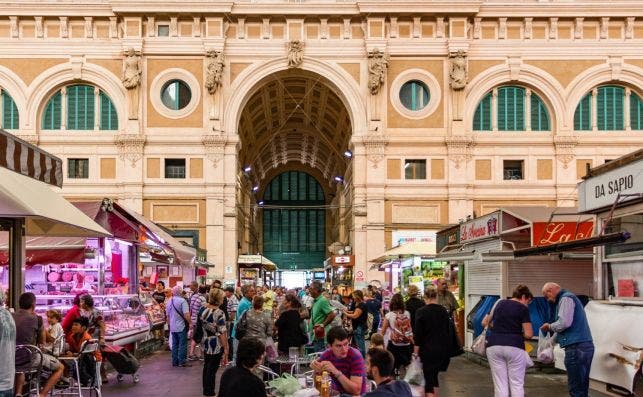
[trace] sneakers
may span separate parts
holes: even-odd
[[[199,359],[199,357],[195,355],[192,355],[188,357],[188,360],[191,361],[198,361]]]
[[[179,364],[178,367],[192,367],[192,364],[188,363],[181,363],[183,364]]]

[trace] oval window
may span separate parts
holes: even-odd
[[[170,80],[162,87],[161,97],[163,104],[168,108],[172,110],[179,110],[185,108],[189,103],[191,99],[191,91],[188,84],[181,80]]]
[[[428,105],[430,97],[428,88],[425,83],[418,80],[411,80],[402,85],[399,96],[401,103],[408,109],[412,111],[419,111]]]

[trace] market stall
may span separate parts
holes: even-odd
[[[590,246],[595,245],[596,300],[589,303],[585,309],[594,340],[595,352],[590,373],[592,387],[605,392],[616,391],[622,393],[626,391],[635,395],[642,393],[641,366],[643,359],[643,339],[640,334],[643,327],[643,298],[641,294],[643,277],[643,153],[642,149],[591,170],[578,186],[580,211],[597,215],[595,238],[585,242]],[[563,352],[557,349],[557,366],[564,367]],[[571,247],[561,247],[566,250]],[[638,373],[638,385],[636,379]]]
[[[274,285],[275,281],[277,265],[262,255],[239,255],[237,262],[239,285],[246,285],[248,284],[261,286],[264,285]]]
[[[483,329],[481,322],[498,298],[510,296],[516,284],[526,284],[536,296],[544,284],[549,281],[556,281],[572,292],[585,297],[593,295],[593,269],[591,252],[586,251],[570,255],[528,256],[516,257],[513,253],[523,248],[542,247],[560,241],[571,241],[591,235],[594,223],[593,216],[578,214],[574,208],[528,207],[504,207],[491,213],[460,224],[459,241],[448,250],[444,250],[437,255],[437,259],[464,266],[465,310],[465,346],[470,347],[473,340]],[[542,297],[536,297],[530,307],[530,315],[535,330],[552,316],[551,308]]]
[[[0,238],[6,242],[6,249],[3,255],[6,259],[6,265],[0,265],[0,285],[3,291],[7,291],[9,306],[15,306],[21,293],[24,291],[26,266],[26,237],[94,237],[109,236],[109,232],[97,224],[51,189],[49,185],[58,187],[62,186],[62,160],[0,129]],[[81,245],[72,242],[72,246]]]
[[[392,291],[396,289],[405,290],[412,284],[417,286],[421,292],[427,287],[435,282],[439,278],[444,276],[444,269],[447,262],[435,261],[436,244],[434,239],[433,241],[413,241],[399,245],[390,249],[371,261],[380,270],[385,272],[385,280],[389,286],[389,290]]]
[[[354,255],[333,255],[324,262],[324,269],[326,273],[326,280],[329,280],[330,284],[330,290],[337,288],[338,293],[342,296],[346,303],[354,289],[354,277],[359,275],[354,275],[355,257]],[[362,273],[361,277],[362,277],[361,281],[364,281],[364,276]]]

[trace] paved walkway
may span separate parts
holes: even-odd
[[[193,367],[187,368],[175,368],[171,366],[170,352],[158,352],[142,360],[140,374],[140,383],[134,384],[131,376],[125,376],[123,382],[117,383],[113,372],[109,376],[109,384],[103,386],[103,396],[153,397],[174,396],[202,396],[201,382],[202,362],[193,362]],[[459,357],[453,360],[448,372],[440,375],[441,386],[440,391],[440,397],[493,397],[493,387],[490,373],[488,368]],[[531,373],[527,375],[525,391],[527,396],[540,397],[563,397],[568,396],[566,385],[566,376],[562,374]],[[589,397],[604,397],[602,393],[591,391]]]

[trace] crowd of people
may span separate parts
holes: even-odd
[[[177,286],[168,291],[160,281],[152,296],[165,307],[173,367],[189,367],[195,361],[203,361],[203,396],[214,396],[216,374],[220,367],[227,367],[222,375],[217,396],[266,397],[265,385],[255,371],[258,365],[272,365],[278,355],[287,356],[293,347],[302,354],[306,351],[318,352],[319,356],[309,365],[314,371],[329,373],[332,389],[343,395],[386,396],[411,397],[411,387],[403,380],[408,366],[421,363],[425,397],[439,396],[439,373],[448,370],[451,358],[463,352],[455,331],[453,315],[459,304],[442,279],[436,285],[426,288],[421,296],[418,288],[411,284],[405,297],[399,293],[393,294],[384,311],[381,293],[375,288],[353,291],[350,297],[341,296],[336,290],[325,290],[320,282],[315,281],[305,288],[290,290],[284,288],[248,285],[223,288],[219,280],[208,286],[191,283],[188,290]],[[0,397],[21,395],[24,379],[20,372],[14,372],[27,358],[14,353],[16,344],[39,345],[44,351],[43,367],[50,374],[39,393],[44,397],[58,382],[65,381],[66,369],[55,356],[77,353],[83,342],[91,338],[104,343],[105,324],[90,295],[79,295],[63,319],[55,309],[47,312],[47,327],[34,311],[36,300],[31,292],[20,296],[19,307],[12,316],[0,304],[0,354],[10,360],[0,360]],[[534,335],[527,307],[534,296],[526,286],[518,284],[510,298],[499,300],[482,322],[490,331],[487,340],[487,354],[496,396],[524,396],[525,370],[533,364],[525,350],[525,341]],[[582,305],[576,296],[554,283],[546,283],[542,291],[546,299],[556,305],[556,321],[542,325],[542,330],[556,332],[558,341],[565,352],[570,396],[588,396],[590,366],[594,348]],[[375,382],[375,389],[369,388],[369,378]],[[101,362],[100,352],[95,353],[95,360]]]

